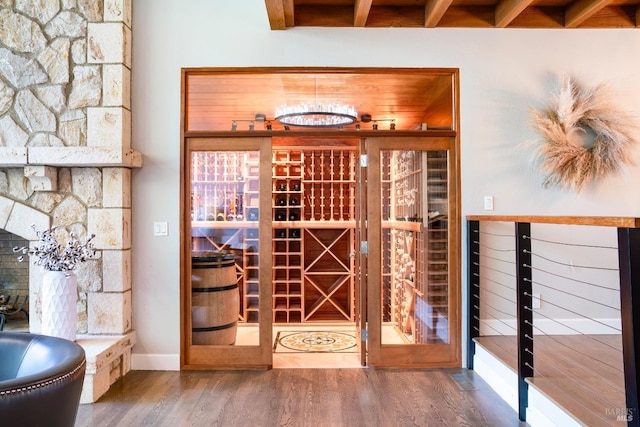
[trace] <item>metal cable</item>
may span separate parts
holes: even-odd
[[[551,259],[530,251],[524,250],[524,253],[528,253],[538,258],[543,259],[552,263],[569,267],[575,268],[592,269],[596,270],[613,271],[618,271],[618,268],[600,267],[574,265],[561,262]]]
[[[585,247],[587,248],[610,249],[618,251],[618,247],[603,246],[595,245],[591,245],[571,243],[566,243],[535,238],[531,236],[524,235],[523,238],[533,241],[548,243],[553,244],[565,246]]]
[[[524,280],[529,282],[534,285],[543,287],[568,295],[572,296],[576,298],[596,304],[612,309],[620,313],[620,308],[608,305],[601,302],[595,301],[590,299],[555,287],[549,286],[551,285],[546,285],[540,282],[535,281],[531,281],[525,278]]]
[[[539,268],[524,264],[526,265],[523,266],[531,268],[532,271],[538,271],[571,281],[588,285],[600,288],[619,292],[619,289],[612,288],[605,286],[585,281],[558,274]]]

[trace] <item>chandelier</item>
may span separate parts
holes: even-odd
[[[285,125],[289,125],[307,127],[330,127],[348,125],[354,123],[357,119],[357,112],[353,106],[336,103],[326,104],[314,104],[302,103],[297,105],[286,105],[281,106],[275,110],[275,120]]]

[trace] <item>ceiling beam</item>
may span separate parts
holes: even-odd
[[[613,0],[579,0],[568,7],[565,12],[565,27],[570,28],[576,28],[586,20],[609,4]]]
[[[640,5],[636,8],[635,15],[635,25],[636,27],[640,27]]]
[[[283,0],[285,23],[287,27],[292,27],[295,25],[294,18],[294,0]]]
[[[526,8],[531,4],[533,0],[502,0],[497,6],[495,12],[495,26],[498,28],[505,28]]]
[[[372,0],[356,0],[354,8],[354,27],[364,27],[368,18],[371,8]]]
[[[284,8],[283,0],[265,0],[265,3],[268,15],[270,26],[272,30],[283,30],[287,28],[286,24]]]
[[[425,7],[425,22],[424,26],[428,28],[432,28],[436,27],[454,0],[427,0]]]

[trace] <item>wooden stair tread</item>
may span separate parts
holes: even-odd
[[[567,381],[562,381],[557,378],[534,377],[526,379],[530,385],[561,408],[570,416],[579,422],[591,427],[610,426],[615,420],[615,416],[607,415],[605,411],[606,408],[625,408],[624,403],[616,406],[608,406],[587,395],[590,393],[584,393],[584,388],[576,388],[574,384]]]

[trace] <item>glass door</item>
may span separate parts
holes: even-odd
[[[367,197],[367,231],[368,253],[367,257],[368,365],[376,367],[460,367],[460,347],[459,240],[457,202],[457,161],[456,138],[367,138],[366,143],[368,158],[366,191]]]
[[[355,316],[356,338],[361,366],[367,365],[367,310],[366,306],[367,296],[367,254],[363,249],[362,242],[367,242],[366,215],[367,197],[365,176],[366,172],[366,161],[362,155],[358,155],[359,160],[356,169],[355,217],[356,224],[355,229],[355,261],[354,265],[355,273],[356,292],[354,293],[355,303]],[[365,145],[365,139],[361,139],[359,148],[360,153],[364,153]]]
[[[269,368],[272,364],[271,342],[272,338],[271,294],[272,248],[271,173],[271,140],[267,138],[188,138],[185,153],[185,176],[190,177],[184,184],[183,234],[182,285],[182,352],[181,365],[185,369]]]

